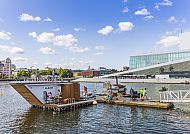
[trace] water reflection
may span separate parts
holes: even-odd
[[[78,127],[78,122],[80,119],[79,111],[81,110],[63,112],[57,113],[59,112],[45,111],[41,109],[31,108],[26,112],[11,126],[9,127],[13,128],[13,133],[37,133],[60,132],[68,132],[73,128]]]

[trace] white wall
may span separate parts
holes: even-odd
[[[26,84],[26,86],[39,100],[43,103],[45,103],[43,96],[43,92],[46,91],[47,93],[50,92],[52,93],[52,97],[57,96],[58,94],[58,89],[62,88],[59,86],[61,85],[55,84]]]

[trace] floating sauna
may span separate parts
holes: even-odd
[[[30,83],[24,82],[20,82],[22,83],[10,83],[11,86],[28,102],[33,106],[35,107],[42,108],[50,110],[60,111],[65,110],[72,109],[80,107],[86,106],[93,103],[94,100],[81,100],[80,97],[80,85],[77,83],[71,83],[51,82],[28,82]]]

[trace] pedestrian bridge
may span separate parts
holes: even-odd
[[[190,102],[190,90],[175,90],[173,91],[168,91],[160,92],[160,102],[182,102],[187,103],[185,102]]]

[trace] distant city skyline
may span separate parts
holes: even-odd
[[[117,0],[113,1],[107,0],[59,0],[55,1],[49,0],[44,0],[36,1],[30,0],[26,1],[22,0],[18,1],[12,0],[0,0],[0,60],[10,57],[13,63],[18,67],[25,67],[29,68],[33,66],[41,69],[46,67],[80,69],[87,69],[89,65],[93,68],[104,67],[122,70],[122,66],[129,66],[129,57],[132,55],[146,54],[188,50],[190,49],[190,22],[190,16],[189,12],[190,2],[189,0],[157,0],[153,1],[147,0]],[[184,34],[182,38],[179,37],[180,33]]]

